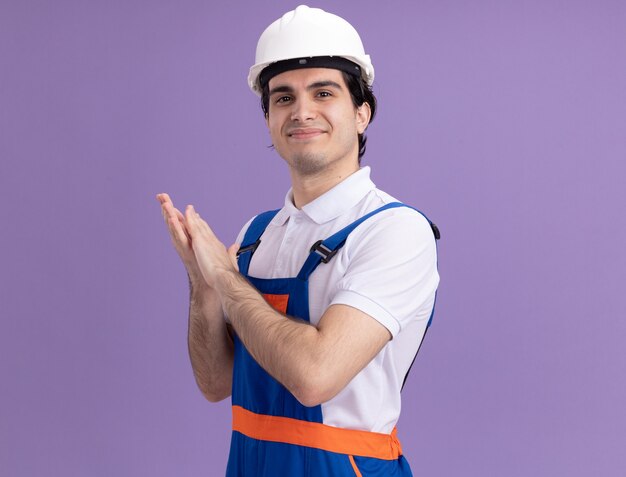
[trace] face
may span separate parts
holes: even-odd
[[[363,133],[369,121],[370,111],[367,103],[355,108],[342,74],[339,70],[324,68],[305,68],[282,73],[269,80],[269,106],[267,122],[274,147],[293,171],[302,175],[315,175],[327,170],[350,168],[355,171],[358,167],[358,134]]]

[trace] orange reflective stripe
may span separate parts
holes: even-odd
[[[282,313],[286,314],[287,307],[289,296],[288,294],[263,294],[264,297],[269,304],[278,311]]]
[[[319,423],[303,421],[297,419],[259,414],[254,413],[239,406],[233,406],[233,430],[241,433],[253,439],[291,444],[315,448],[336,453],[369,457],[387,460],[395,460],[403,453],[396,435],[396,430],[389,434],[339,428]]]
[[[349,458],[350,462],[355,473],[356,477],[362,477],[362,475],[357,466],[352,455],[350,455]]]

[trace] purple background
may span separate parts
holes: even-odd
[[[170,244],[154,195],[167,190],[179,207],[192,201],[229,245],[245,221],[258,211],[280,206],[289,183],[283,162],[272,150],[257,100],[244,82],[260,32],[296,2],[121,1],[1,1],[0,6],[0,189],[1,193],[0,474],[8,476],[222,476],[229,442],[229,403],[208,404],[196,389],[186,351],[187,284],[184,270]],[[431,1],[408,2],[320,1],[317,5],[347,18],[359,30],[375,65],[379,114],[371,127],[366,158],[378,186],[427,212],[441,227],[440,264],[442,279],[436,318],[405,389],[400,435],[416,476],[618,476],[626,469],[625,245],[626,57],[626,4],[621,1]]]

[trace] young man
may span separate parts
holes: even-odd
[[[191,205],[181,214],[165,193],[158,196],[173,243],[188,272],[191,288],[189,343],[191,361],[199,387],[209,401],[218,401],[232,394],[233,430],[227,476],[407,476],[412,474],[394,432],[400,411],[400,391],[432,315],[438,281],[434,226],[422,215],[377,189],[369,178],[369,169],[358,166],[365,147],[364,133],[376,109],[370,88],[375,73],[356,31],[344,20],[321,10],[300,6],[269,26],[258,41],[256,63],[250,70],[249,85],[262,99],[268,127],[275,149],[289,167],[292,185],[282,209],[260,214],[245,226],[236,244],[227,250]]]

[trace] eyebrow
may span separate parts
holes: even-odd
[[[308,91],[315,89],[327,87],[332,87],[341,90],[342,88],[340,84],[334,81],[329,80],[319,81],[312,83],[306,87],[307,92]],[[294,89],[290,86],[286,85],[280,85],[270,90],[269,94],[270,96],[276,93],[293,93]]]

